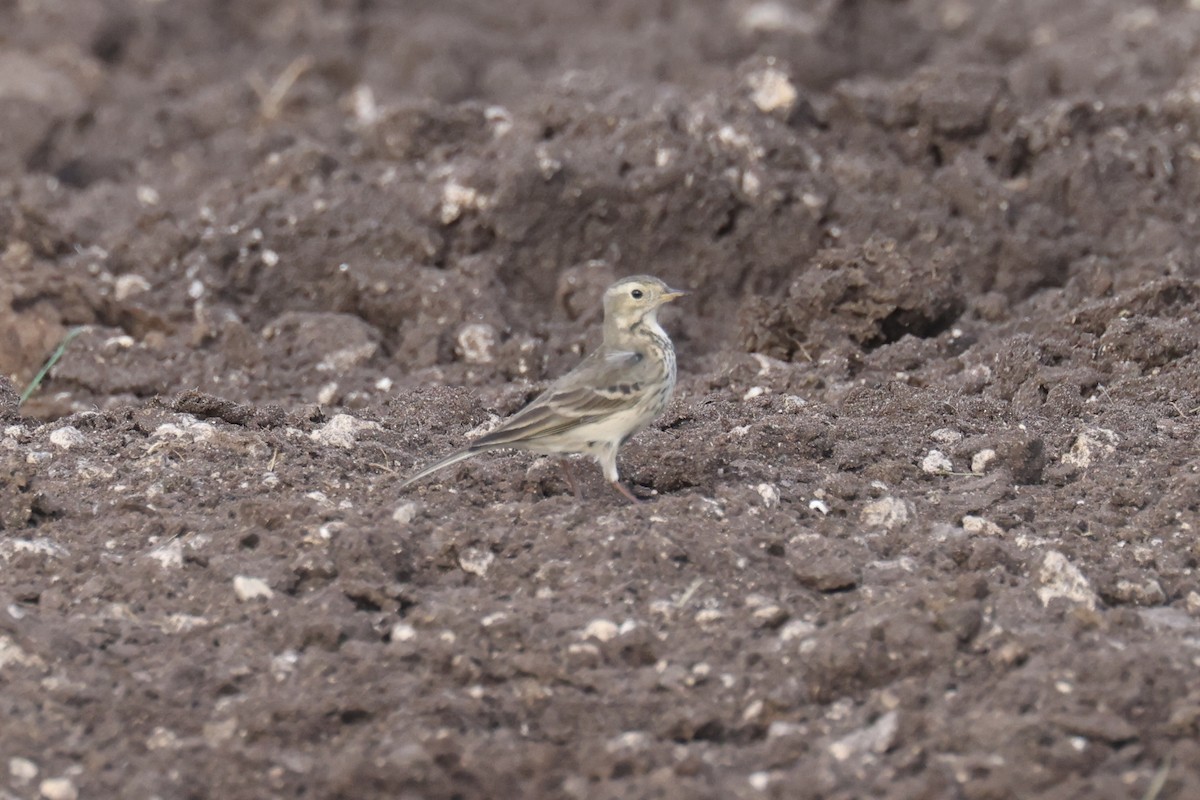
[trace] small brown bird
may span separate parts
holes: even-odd
[[[618,448],[663,412],[670,400],[676,381],[676,361],[673,345],[656,318],[660,306],[686,294],[649,275],[623,278],[607,288],[604,297],[604,332],[602,345],[525,407],[502,422],[498,428],[474,440],[468,446],[419,471],[401,484],[402,488],[438,470],[481,453],[499,449],[518,449],[547,454],[589,454],[597,460],[607,481],[633,503],[639,500],[620,480],[617,464]]]

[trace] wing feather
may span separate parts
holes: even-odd
[[[508,443],[519,443],[556,435],[577,426],[597,421],[611,414],[635,406],[646,391],[643,382],[630,374],[644,358],[640,353],[622,351],[606,352],[601,351],[588,358],[574,370],[561,378],[527,406],[509,418],[498,428],[482,436],[471,444],[471,449],[501,446]]]

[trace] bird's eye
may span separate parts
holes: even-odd
[[[631,292],[631,296],[635,299],[641,299],[643,296],[643,291],[639,289],[633,289]]]

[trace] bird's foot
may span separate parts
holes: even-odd
[[[641,503],[643,501],[635,495],[633,493],[629,488],[619,481],[614,481],[611,485],[632,503],[636,505]]]

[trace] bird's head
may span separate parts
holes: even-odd
[[[604,296],[604,303],[606,327],[613,326],[621,330],[627,330],[640,321],[648,318],[652,322],[656,322],[657,309],[662,305],[688,293],[671,288],[662,281],[652,276],[639,275],[621,279],[607,289]]]

